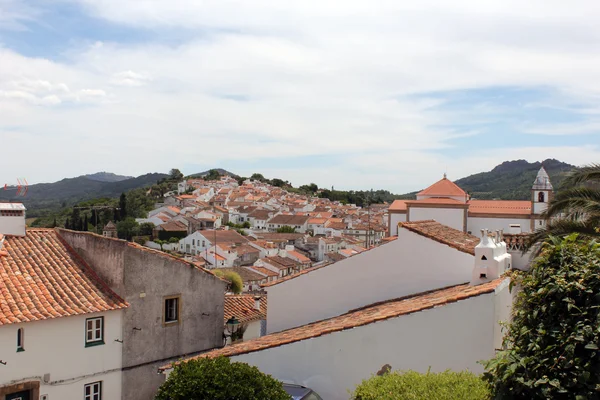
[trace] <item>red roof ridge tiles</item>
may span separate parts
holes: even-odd
[[[426,195],[433,196],[467,196],[466,192],[453,182],[449,180],[445,177],[425,189],[421,191],[416,195],[421,196]]]
[[[402,222],[397,225],[410,231],[454,248],[459,251],[469,254],[474,255],[474,249],[480,241],[477,237],[439,223],[439,222],[432,220],[424,220],[418,221]]]
[[[162,371],[182,362],[205,357],[214,358],[220,356],[230,357],[259,351],[342,331],[359,327],[373,323],[414,313],[453,303],[473,297],[494,292],[507,278],[502,277],[493,281],[479,285],[474,286],[463,284],[420,293],[405,297],[376,303],[346,313],[339,316],[311,323],[229,346],[198,355],[160,368]]]

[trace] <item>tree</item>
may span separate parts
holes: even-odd
[[[390,373],[385,370],[391,368],[387,364],[382,372],[363,382],[357,387],[352,396],[352,400],[377,400],[381,399],[402,400],[406,399],[441,400],[488,400],[490,396],[486,383],[479,377],[468,371],[459,372],[447,371],[439,373],[428,372],[424,374],[412,371]]]
[[[84,216],[83,224],[83,228],[82,230],[84,231],[88,231],[88,218],[86,213]]]
[[[127,194],[123,193],[120,195],[119,202],[119,212],[120,220],[124,220],[127,216],[127,202],[126,195]]]
[[[284,390],[281,383],[270,376],[259,371],[257,367],[252,367],[247,364],[238,362],[231,362],[228,358],[221,357],[217,358],[200,358],[180,363],[176,366],[167,379],[158,390],[155,400],[228,400],[233,399],[256,400],[290,400],[290,396]]]
[[[204,177],[205,180],[219,180],[221,176],[221,175],[216,169],[212,169],[208,171],[208,172]]]
[[[486,370],[485,377],[491,385],[495,398],[526,399],[597,399],[600,385],[600,332],[598,328],[600,320],[600,244],[592,240],[583,240],[576,233],[563,238],[552,237],[542,245],[541,253],[528,272],[513,271],[513,285],[517,284],[521,287],[513,306],[513,316],[505,337],[502,351],[497,352],[496,357],[485,363]]]
[[[160,246],[161,251],[164,251],[163,246],[168,243],[167,242],[167,241],[159,239],[154,239],[153,241]]]
[[[139,225],[139,235],[146,236],[151,236],[153,232],[154,226],[154,224],[150,222],[144,222]]]
[[[246,221],[242,224],[242,228],[246,229],[250,229],[251,227],[251,225],[249,221]]]
[[[65,229],[71,229],[70,221],[69,218],[66,218],[64,226]]]
[[[265,177],[261,174],[259,173],[255,173],[251,175],[250,179],[255,180],[262,182],[264,182],[266,181]]]
[[[217,268],[212,271],[215,275],[225,280],[229,281],[229,290],[237,295],[243,291],[243,281],[239,274],[235,272],[231,271],[224,271]]]
[[[296,233],[295,228],[292,227],[287,225],[284,225],[277,229],[277,233]]]
[[[130,239],[134,236],[137,236],[139,232],[139,225],[134,218],[126,218],[126,219],[117,223],[117,234],[120,239],[132,240]]]
[[[169,173],[170,179],[180,181],[184,176],[179,169],[174,168],[172,169],[171,169]]]
[[[277,187],[284,187],[286,186],[286,182],[284,180],[277,178],[273,178],[271,181],[271,185]]]
[[[56,217],[54,217],[53,224],[52,223],[52,228],[58,227],[57,226],[57,222]]]
[[[558,192],[554,199],[550,201],[548,208],[541,216],[549,220],[545,228],[538,230],[530,236],[527,245],[527,250],[538,245],[551,236],[564,237],[572,233],[579,233],[581,238],[596,238],[600,237],[600,193],[600,164],[593,164],[575,170],[564,179],[562,186],[567,188]]]

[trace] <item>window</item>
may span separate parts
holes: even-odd
[[[103,327],[104,317],[98,317],[96,318],[92,318],[86,319],[86,337],[85,342],[87,347],[104,344],[103,333]]]
[[[19,328],[17,331],[17,352],[20,352],[25,351],[24,346],[24,330],[23,328]]]
[[[195,239],[192,239],[192,245],[195,246]]]
[[[173,324],[179,322],[179,311],[180,299],[177,295],[177,297],[169,297],[165,299],[164,318],[164,324]]]
[[[545,200],[545,193],[543,192],[539,192],[538,195],[538,201],[543,203]]]
[[[487,258],[484,254],[481,258],[481,260],[487,260]]]
[[[102,382],[100,381],[101,382],[96,382],[84,385],[84,400],[102,400]]]

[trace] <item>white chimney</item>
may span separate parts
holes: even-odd
[[[474,266],[472,276],[471,285],[478,285],[499,278],[505,271],[511,267],[512,256],[507,252],[506,244],[502,241],[502,231],[496,231],[491,238],[490,233],[487,229],[481,229],[481,241],[475,248]]]
[[[520,224],[510,224],[509,227],[509,233],[512,234],[518,234],[522,233],[521,226]]]
[[[254,299],[254,309],[258,311],[260,311],[261,307],[260,305],[261,297],[259,296],[255,296]]]
[[[26,217],[25,213],[26,209],[22,203],[0,203],[0,233],[5,235],[22,236],[26,236]]]

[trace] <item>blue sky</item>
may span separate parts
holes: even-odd
[[[296,185],[315,182],[321,186],[351,189],[383,188],[397,193],[423,188],[447,172],[451,180],[490,169],[505,160],[555,158],[578,165],[600,161],[600,57],[595,50],[600,44],[599,10],[594,1],[581,0],[576,8],[557,0],[518,2],[513,0],[480,2],[475,0],[403,2],[388,0],[329,0],[277,3],[266,0],[243,1],[187,0],[121,2],[116,0],[0,0],[0,166],[0,183],[10,183],[23,176],[31,182],[46,182],[103,170],[131,176],[178,167],[188,174],[218,166],[246,176],[255,172],[292,181]]]

